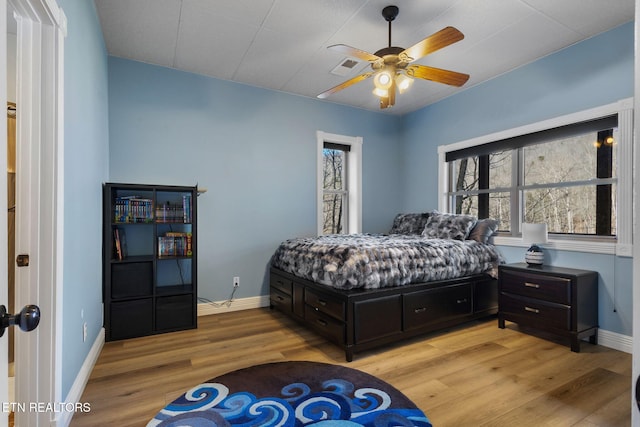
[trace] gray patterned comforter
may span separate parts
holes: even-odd
[[[370,289],[457,278],[486,272],[495,276],[498,264],[502,262],[502,256],[494,245],[484,244],[471,240],[430,239],[418,236],[392,234],[388,235],[357,234],[353,235],[331,235],[309,238],[296,238],[285,241],[276,250],[271,260],[272,266],[296,276],[326,285],[341,289],[365,288]]]

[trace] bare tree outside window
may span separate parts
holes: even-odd
[[[514,206],[522,208],[521,218],[523,222],[546,223],[550,233],[616,236],[616,151],[612,128],[497,152],[464,158],[451,161],[452,189],[451,194],[454,211],[460,214],[470,214],[481,218],[488,217],[500,220],[499,231],[510,231],[512,224],[512,210]],[[512,170],[515,164],[518,169]]]
[[[547,223],[549,232],[575,234],[616,234],[615,201],[615,185],[611,183],[594,185],[587,182],[600,178],[610,178],[615,175],[615,163],[613,142],[598,142],[599,138],[593,133],[524,148],[524,157],[525,169],[524,186],[542,185],[542,188],[532,188],[524,191],[524,222]],[[602,210],[607,212],[607,224],[605,233],[597,233],[598,216]],[[597,193],[602,189],[608,190],[610,200],[598,201]],[[606,163],[604,168],[608,170],[604,176],[598,176],[597,171],[603,167],[601,163]],[[556,183],[576,183],[570,186],[551,186]],[[606,209],[597,209],[600,204],[608,205]],[[605,150],[611,151],[603,157],[599,154]]]
[[[499,220],[499,230],[504,231],[510,230],[511,216],[510,193],[503,190],[511,187],[511,167],[512,151],[504,151],[489,154],[485,156],[488,161],[488,168],[481,167],[481,158],[477,156],[461,159],[456,162],[455,174],[456,178],[455,191],[458,193],[455,198],[455,213],[472,215],[478,217],[487,217]]]
[[[346,158],[347,154],[344,150],[324,148],[323,153],[323,234],[337,234],[345,232],[346,216],[348,195],[346,183]]]
[[[478,157],[472,157],[459,160],[457,164],[455,191],[461,191],[467,192],[479,189],[478,188]],[[464,214],[477,216],[478,214],[477,196],[466,194],[455,197],[455,213],[460,214]]]

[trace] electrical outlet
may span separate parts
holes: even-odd
[[[84,322],[83,325],[83,342],[85,342],[87,338],[88,328],[87,322]]]
[[[239,287],[239,277],[237,276],[236,275],[233,279],[233,286],[234,288]]]

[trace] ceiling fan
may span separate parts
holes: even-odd
[[[399,10],[397,6],[389,5],[382,10],[382,15],[388,23],[389,41],[389,46],[381,49],[372,54],[365,51],[342,44],[327,46],[331,50],[370,62],[372,70],[357,76],[338,85],[318,95],[317,98],[325,98],[334,93],[374,76],[374,94],[380,98],[380,108],[384,109],[394,105],[396,88],[401,94],[410,86],[414,77],[459,87],[465,84],[470,75],[418,64],[411,65],[411,63],[427,55],[463,39],[464,35],[454,27],[447,27],[427,37],[411,47],[406,49],[399,47],[391,46],[391,23],[397,17]]]

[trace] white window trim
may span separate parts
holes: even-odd
[[[348,208],[347,233],[362,233],[362,151],[363,137],[354,137],[328,133],[321,131],[317,131],[317,234],[322,236],[323,232],[323,157],[324,142],[329,142],[351,146],[347,159],[347,183],[349,195],[348,202]]]
[[[458,150],[499,140],[570,124],[594,119],[618,113],[618,152],[617,159],[618,181],[617,185],[618,195],[617,240],[612,242],[570,238],[552,239],[544,246],[553,249],[608,254],[614,254],[620,256],[632,257],[633,195],[633,98],[627,98],[610,104],[510,129],[438,147],[439,164],[438,179],[439,196],[438,201],[438,209],[443,212],[448,211],[448,192],[449,172],[445,158],[447,152]],[[496,237],[495,241],[497,245],[527,247],[520,237]]]

